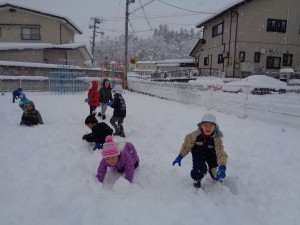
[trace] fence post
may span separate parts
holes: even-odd
[[[243,108],[243,115],[241,115],[241,119],[242,118],[244,119],[248,117],[248,113],[249,97],[249,92],[250,88],[249,85],[245,85],[244,89],[245,99],[243,106],[244,110]]]

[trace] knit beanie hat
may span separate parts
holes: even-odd
[[[98,121],[95,117],[96,115],[94,112],[88,116],[85,120],[85,124],[90,124],[88,123],[97,124],[98,122]]]
[[[118,146],[119,145],[115,142],[113,140],[112,136],[107,136],[105,140],[105,143],[103,144],[102,153],[101,151],[102,157],[102,158],[106,158],[111,157],[118,156],[120,153]]]

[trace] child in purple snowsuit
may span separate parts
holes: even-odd
[[[127,141],[122,151],[119,151],[118,144],[114,142],[111,136],[107,136],[105,140],[106,142],[103,146],[102,153],[101,151],[102,156],[102,160],[101,160],[98,168],[96,177],[97,177],[99,181],[103,183],[107,171],[107,167],[111,167],[115,169],[120,173],[125,173],[125,179],[132,183],[134,175],[134,169],[136,169],[139,165],[139,158],[137,154],[136,150],[133,144]]]

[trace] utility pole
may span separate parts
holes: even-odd
[[[97,24],[101,24],[103,21],[102,17],[101,19],[97,17],[92,17],[91,19],[93,23],[93,25],[90,25],[89,28],[92,29],[93,27],[93,33],[92,40],[91,45],[92,43],[92,57],[93,55],[92,62],[92,67],[94,63],[94,55],[95,41],[96,33],[100,33],[95,30],[99,28],[98,26],[97,28]]]
[[[127,89],[127,79],[128,63],[128,28],[129,14],[128,9],[129,11],[129,4],[131,3],[135,3],[135,0],[126,0],[126,4],[125,19],[125,48],[124,65],[124,89]]]

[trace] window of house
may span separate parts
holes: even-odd
[[[239,54],[239,62],[244,62],[245,60],[245,51],[240,51]]]
[[[293,62],[293,54],[283,54],[283,66],[292,66]]]
[[[272,19],[268,19],[267,22],[267,31],[270,32],[277,32],[286,33],[287,21],[287,20]]]
[[[268,56],[267,59],[266,68],[269,69],[280,69],[281,58],[279,57],[274,57]]]
[[[223,33],[223,23],[221,23],[217,25],[212,28],[212,37],[218,36],[219,35]]]
[[[224,62],[223,54],[218,54],[218,64],[220,64]]]
[[[255,63],[259,63],[260,61],[260,52],[255,52],[254,55],[254,61]]]
[[[204,60],[204,65],[209,65],[209,57],[205,57]]]
[[[22,40],[40,40],[40,28],[38,27],[22,27],[21,30],[21,36]]]

